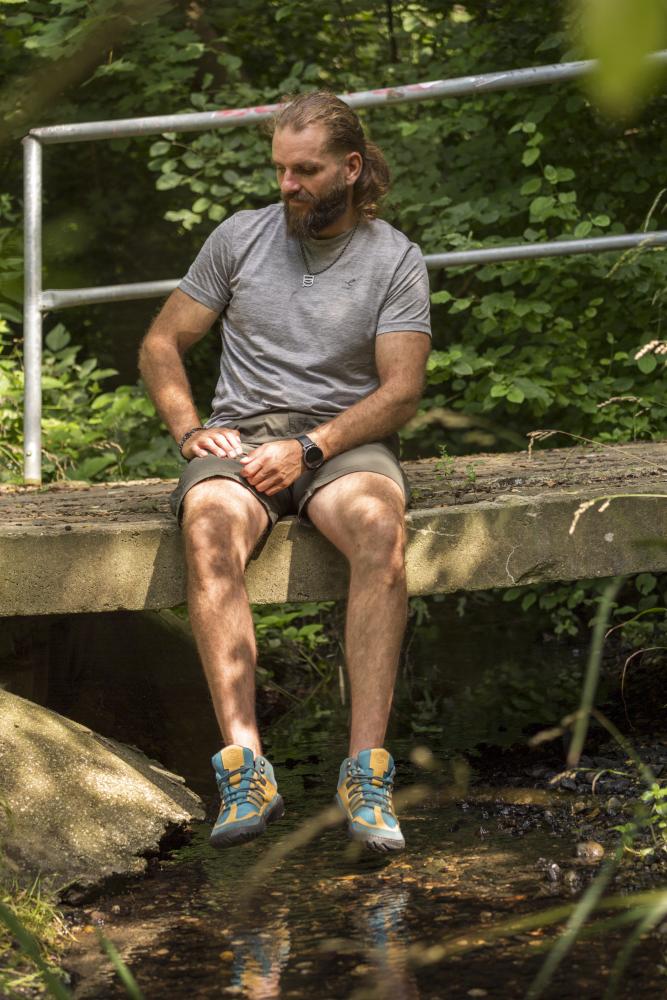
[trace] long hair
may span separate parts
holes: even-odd
[[[390,171],[383,154],[377,145],[366,138],[359,118],[354,110],[328,89],[295,95],[287,95],[282,98],[282,105],[270,120],[268,131],[272,134],[279,129],[289,128],[298,132],[314,124],[321,124],[325,126],[328,138],[325,148],[326,152],[341,155],[351,152],[357,152],[361,155],[363,163],[362,171],[353,188],[353,204],[367,221],[377,217],[379,202],[390,188]]]

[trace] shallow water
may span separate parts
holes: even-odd
[[[408,847],[405,853],[386,859],[363,853],[346,840],[342,827],[330,829],[272,865],[272,851],[320,810],[329,808],[335,780],[333,764],[340,754],[330,743],[310,741],[301,760],[285,758],[276,750],[273,757],[289,812],[258,841],[227,851],[214,851],[208,844],[209,825],[200,824],[191,843],[128,891],[88,906],[77,947],[67,964],[78,980],[77,998],[121,997],[124,993],[100,958],[93,930],[95,923],[119,947],[148,998],[238,996],[253,998],[410,998],[521,997],[544,959],[539,947],[550,934],[539,927],[492,942],[497,928],[507,921],[558,904],[544,870],[549,862],[575,867],[573,838],[557,834],[544,819],[544,802],[536,795],[523,828],[505,828],[495,806],[504,793],[477,785],[464,796],[452,794],[451,776],[432,786],[421,802],[399,811]],[[609,936],[578,945],[545,995],[549,997],[602,996],[601,979],[622,939]],[[665,981],[656,971],[661,948],[654,938],[644,945],[632,966],[632,990],[618,995],[657,999]],[[405,756],[407,744],[395,748],[404,783],[421,777]]]
[[[543,639],[540,629],[523,617],[514,621],[500,599],[482,600],[461,617],[456,598],[428,603],[432,618],[409,636],[388,741],[397,763],[399,795],[418,784],[426,787],[416,801],[398,806],[408,849],[400,855],[378,858],[349,843],[341,826],[321,829],[281,857],[277,851],[331,808],[340,762],[346,754],[345,716],[336,685],[268,728],[265,751],[274,765],[288,813],[258,841],[226,851],[213,851],[207,840],[217,804],[209,758],[218,747],[215,720],[194,651],[148,616],[124,614],[93,616],[79,623],[68,672],[50,677],[49,704],[103,733],[136,744],[180,774],[208,801],[210,822],[197,825],[191,843],[153,865],[147,877],[122,891],[69,911],[77,941],[66,959],[77,997],[102,999],[126,995],[97,944],[97,929],[112,940],[136,976],[146,997],[351,998],[355,1000],[418,998],[521,998],[544,961],[543,945],[556,933],[537,916],[535,926],[500,934],[508,922],[569,902],[597,871],[576,862],[574,823],[554,822],[550,796],[531,788],[529,777],[518,790],[516,760],[526,774],[548,754],[559,767],[560,746],[528,751],[525,734],[557,721],[576,705],[585,650]],[[580,942],[556,973],[545,998],[603,998],[606,974],[628,931],[616,931]],[[666,994],[664,938],[655,933],[641,943],[618,997],[653,1000]],[[438,767],[424,772],[411,759],[416,745],[428,749]],[[554,861],[573,878],[554,885],[547,873]]]

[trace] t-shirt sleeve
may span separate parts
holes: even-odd
[[[187,273],[178,285],[179,289],[200,303],[221,313],[226,307],[230,298],[231,279],[233,271],[233,239],[234,216],[222,223],[209,235]]]
[[[392,332],[410,331],[423,332],[431,335],[430,314],[430,298],[428,274],[422,254],[415,244],[411,244],[395,271],[390,287],[380,310],[376,332],[377,335]]]

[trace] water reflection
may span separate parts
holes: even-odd
[[[242,924],[234,932],[231,942],[232,965],[231,970],[231,987],[250,1000],[274,1000],[281,996],[281,975],[286,966],[290,956],[290,935],[288,921],[288,912],[286,908],[263,920],[260,918],[257,926],[252,929]]]
[[[377,892],[371,893],[361,901],[357,919],[361,940],[368,940],[368,956],[375,982],[372,992],[366,995],[380,998],[391,997],[395,1000],[418,1000],[420,994],[414,972],[408,967],[408,936],[405,919],[409,896],[406,890],[396,890],[390,887],[384,887]]]

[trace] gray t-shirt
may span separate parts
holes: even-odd
[[[222,350],[219,377],[207,426],[220,426],[264,412],[294,410],[328,420],[373,392],[380,385],[374,358],[375,337],[388,332],[415,331],[430,334],[428,276],[419,247],[383,220],[362,221],[341,258],[309,285],[302,283],[306,269],[297,239],[287,232],[282,202],[254,211],[241,211],[224,221],[209,237],[178,288],[198,302],[222,313]],[[350,237],[350,231],[333,238],[303,240],[311,272],[318,272],[332,263]]]

